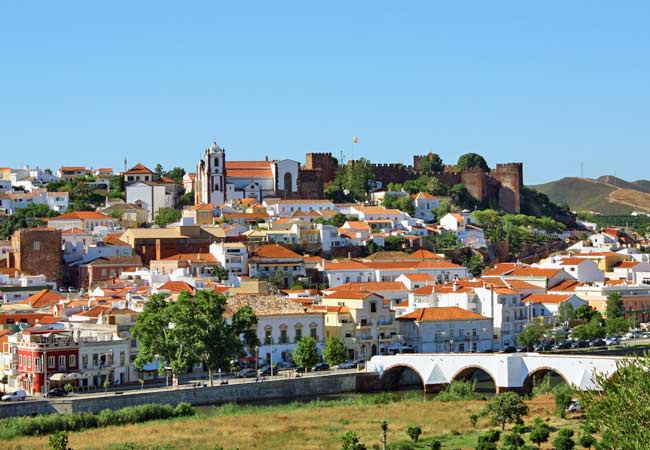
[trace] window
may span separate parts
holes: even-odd
[[[298,342],[302,337],[302,328],[301,326],[297,326],[295,330],[295,341]]]
[[[280,342],[281,344],[285,344],[288,343],[287,332],[287,330],[285,329],[281,329],[280,332]]]
[[[58,359],[58,366],[59,370],[65,370],[66,366],[66,360],[65,355],[60,355]]]
[[[217,168],[219,167],[219,160],[218,158],[214,158],[214,167]]]
[[[69,367],[76,367],[77,362],[76,361],[76,355],[69,355],[68,359],[68,363]]]
[[[310,329],[310,336],[316,340],[318,340],[317,332],[317,328],[314,326],[313,325]]]
[[[272,328],[270,327],[266,327],[265,329],[265,333],[264,344],[267,345],[272,344]]]
[[[32,360],[31,356],[28,356],[27,359],[27,368],[30,369],[31,369],[31,360]]]
[[[85,354],[83,355],[82,356],[82,368],[84,369],[88,367],[88,356],[89,355]]]
[[[55,367],[55,357],[53,356],[49,356],[48,359],[48,368],[54,369]]]
[[[377,311],[377,306],[376,302],[370,302],[370,309],[372,313],[376,313]]]
[[[120,365],[122,368],[125,364],[125,352],[120,352]]]
[[[40,241],[34,241],[33,244],[33,250],[36,251],[40,251],[41,248]]]
[[[34,368],[36,372],[40,372],[41,370],[41,359],[38,357],[37,356],[34,360]]]
[[[22,368],[23,364],[23,357],[21,354],[19,357],[19,366],[21,366]]]

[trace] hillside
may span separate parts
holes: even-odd
[[[537,190],[545,194],[553,201],[560,204],[565,203],[569,205],[572,210],[581,210],[599,212],[605,215],[626,215],[635,210],[641,210],[650,212],[650,194],[645,190],[646,186],[650,187],[650,182],[640,180],[633,183],[611,176],[604,176],[597,180],[585,178],[569,177],[541,185],[533,186]]]

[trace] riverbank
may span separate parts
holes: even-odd
[[[478,434],[491,426],[486,419],[480,419],[474,428],[468,418],[473,414],[479,414],[485,405],[485,401],[465,401],[441,402],[424,398],[420,392],[413,391],[408,393],[362,394],[336,400],[272,406],[243,406],[229,405],[201,407],[198,417],[185,418],[70,433],[70,447],[76,450],[89,449],[110,449],[121,443],[130,442],[147,447],[168,445],[178,449],[207,449],[222,445],[226,448],[252,449],[315,450],[339,450],[341,445],[341,436],[348,431],[358,432],[362,442],[369,446],[379,442],[381,420],[389,422],[388,439],[392,443],[408,440],[405,430],[408,426],[419,425],[423,431],[422,438],[435,436],[441,438],[444,448],[474,448]],[[554,416],[554,400],[549,396],[540,396],[528,402],[530,409],[530,417],[548,418],[552,426],[576,426],[578,421],[561,419]],[[27,450],[47,448],[47,437],[32,437],[3,442],[3,448]]]

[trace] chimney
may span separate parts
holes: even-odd
[[[458,289],[458,282],[456,279],[453,284],[453,290],[455,293]]]

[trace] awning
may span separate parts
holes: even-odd
[[[80,374],[80,373],[73,372],[73,373],[66,374],[65,379],[68,380],[79,380],[85,377]]]
[[[56,373],[52,375],[49,378],[50,381],[64,381],[66,378],[66,374],[62,373]]]
[[[153,363],[151,363],[143,365],[143,371],[158,371],[160,366],[158,361]]]

